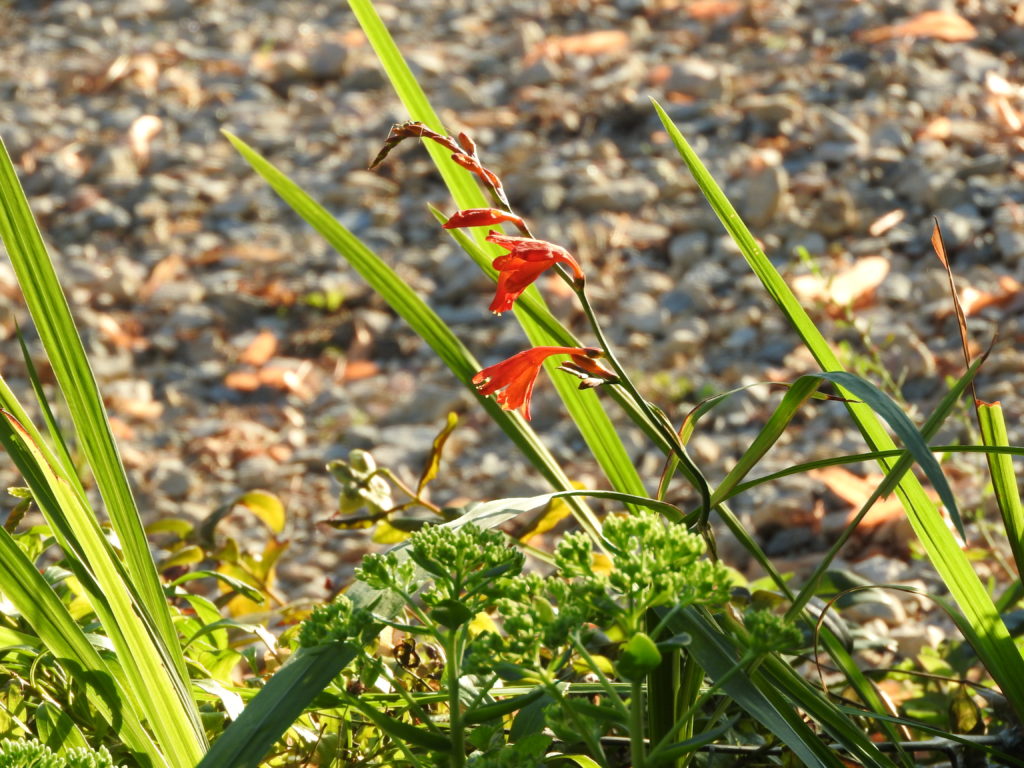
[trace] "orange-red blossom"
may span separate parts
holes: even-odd
[[[525,223],[521,217],[509,212],[491,208],[475,208],[473,209],[465,209],[457,212],[449,218],[443,226],[444,229],[453,229],[469,227],[491,226],[506,222],[514,223],[521,229],[525,228]]]
[[[594,372],[607,380],[613,379],[613,374],[603,369],[595,360],[604,354],[599,348],[589,347],[585,348],[554,346],[541,346],[523,351],[495,365],[483,369],[474,376],[472,381],[482,396],[497,393],[496,400],[504,410],[520,409],[524,418],[530,421],[530,401],[533,389],[542,364],[550,356],[563,354],[571,356],[573,362],[581,368]]]
[[[494,260],[492,265],[499,273],[496,295],[489,308],[495,315],[510,310],[518,297],[545,271],[557,263],[564,263],[570,267],[576,280],[582,281],[584,276],[580,266],[567,250],[557,245],[536,239],[503,235],[492,230],[485,239],[506,249],[509,253]]]

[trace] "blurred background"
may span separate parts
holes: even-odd
[[[409,0],[377,7],[449,130],[467,130],[536,234],[575,252],[607,329],[645,393],[678,422],[702,397],[763,381],[786,381],[816,369],[701,197],[650,106],[652,96],[665,106],[852,370],[870,378],[920,416],[964,369],[946,277],[929,245],[934,216],[941,224],[978,349],[1001,337],[979,380],[981,398],[1001,399],[1019,444],[1024,358],[1020,350],[1024,256],[1024,3],[996,0],[882,2],[769,0]],[[427,204],[454,209],[424,150],[407,141],[375,172],[366,170],[393,123],[407,119],[345,3],[199,0],[65,0],[0,3],[5,53],[0,62],[0,133],[15,161],[83,333],[145,516],[200,519],[242,491],[262,487],[280,496],[288,511],[289,549],[278,570],[285,591],[325,596],[324,578],[342,579],[369,543],[366,532],[341,533],[317,524],[335,513],[338,488],[323,465],[360,447],[413,483],[449,410],[461,416],[430,497],[439,505],[541,493],[547,487],[453,377],[323,241],[283,205],[219,134],[233,131],[287,173],[415,286],[485,366],[527,346],[513,316],[490,317],[491,286],[432,219]],[[861,470],[791,477],[747,494],[732,505],[784,571],[812,562],[872,487]],[[763,385],[739,393],[703,419],[692,442],[692,455],[712,481],[721,478],[767,417],[780,394]],[[840,403],[812,403],[761,467],[766,472],[806,460],[864,450]],[[871,579],[906,578],[907,531],[897,508],[880,508],[845,554]],[[603,482],[547,382],[537,383],[533,423],[574,480],[590,488]],[[0,263],[0,331],[3,372],[16,388],[27,386],[14,332],[27,319],[7,261]],[[964,509],[984,511],[982,463],[957,459],[948,470]],[[582,316],[560,283],[542,278],[540,286],[556,314],[587,338]],[[625,440],[652,491],[662,464],[636,429],[623,425]],[[970,419],[953,418],[942,440],[972,440]],[[723,541],[723,555],[744,570],[742,554]],[[672,498],[685,506],[694,496],[680,486]]]

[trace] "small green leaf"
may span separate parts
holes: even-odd
[[[470,621],[473,617],[473,613],[468,607],[458,600],[449,599],[442,602],[430,610],[430,616],[437,622],[450,629],[455,629]]]
[[[654,641],[645,632],[638,632],[621,647],[620,654],[616,664],[616,669],[622,677],[633,682],[641,680],[661,663],[662,655]]]

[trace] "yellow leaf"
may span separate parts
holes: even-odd
[[[393,526],[385,520],[381,520],[377,525],[371,537],[372,541],[382,544],[394,544],[405,540],[411,535],[409,532],[403,531]]]
[[[248,492],[237,498],[235,504],[246,508],[266,525],[273,533],[281,533],[284,528],[286,516],[283,504],[276,496],[268,492],[256,490]]]
[[[468,627],[471,638],[487,632],[499,633],[499,629],[489,614],[485,612],[478,612],[470,622]]]
[[[612,662],[606,656],[591,653],[590,657],[596,664],[599,670],[607,676],[613,676],[615,673]],[[589,665],[580,658],[574,657],[572,664],[575,671],[579,674],[586,674],[592,671]]]
[[[431,450],[426,462],[417,486],[417,495],[421,493],[425,486],[436,477],[438,472],[443,448],[458,422],[458,418],[455,412],[448,412],[446,424],[434,439]]]
[[[202,561],[206,556],[203,550],[199,546],[190,545],[179,549],[161,562],[158,569],[162,571],[175,566],[195,564]]]

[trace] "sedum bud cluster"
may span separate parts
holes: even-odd
[[[371,612],[363,608],[355,609],[350,599],[344,595],[340,595],[332,602],[315,608],[312,613],[302,624],[299,631],[299,647],[307,648],[350,640],[366,643],[378,633],[380,624],[374,620]]]
[[[705,557],[705,542],[697,535],[689,532],[683,526],[669,523],[655,513],[643,512],[638,514],[610,517],[603,522],[603,533],[612,557],[613,567],[607,571],[595,567],[595,559],[591,540],[585,534],[567,534],[556,548],[555,563],[572,583],[574,592],[593,601],[593,609],[606,617],[612,604],[625,611],[623,629],[635,629],[640,617],[651,608],[684,606],[697,604],[715,608],[728,602],[731,582],[729,572],[724,566]]]
[[[46,745],[37,741],[18,741],[6,739],[0,742],[0,768],[115,768],[110,753],[103,747],[93,750],[82,747],[72,747],[60,753],[55,753]]]

